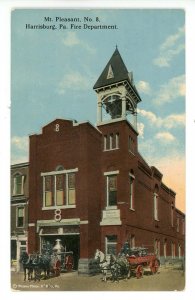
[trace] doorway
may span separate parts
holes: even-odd
[[[61,241],[62,246],[64,247],[66,252],[72,251],[73,252],[74,266],[74,270],[77,270],[78,268],[78,263],[80,256],[80,236],[79,234],[75,234],[73,235],[48,235],[42,236],[41,241],[41,247],[42,249],[43,245],[49,242],[50,243],[52,249],[55,246],[57,238],[58,239],[62,240]]]

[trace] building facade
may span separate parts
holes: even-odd
[[[11,261],[12,269],[19,271],[20,269],[20,265],[19,261],[21,253],[27,251],[27,241],[28,219],[28,211],[29,189],[29,163],[23,163],[19,164],[11,165]]]
[[[87,122],[80,123],[70,120],[57,119],[43,127],[41,134],[30,135],[29,189],[28,252],[41,251],[47,242],[54,246],[56,239],[60,239],[66,251],[74,251],[74,264],[80,273],[90,273],[90,265],[96,249],[99,248],[106,253],[119,253],[124,242],[128,241],[132,247],[143,246],[156,253],[163,260],[178,257],[183,257],[185,246],[185,215],[175,207],[175,201],[176,193],[163,183],[163,175],[156,167],[148,165],[139,152],[138,147],[137,116],[137,106],[141,100],[133,81],[133,74],[128,72],[117,48],[93,87],[97,95],[97,127]]]

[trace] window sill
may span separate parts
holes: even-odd
[[[129,208],[129,210],[134,211],[136,210],[133,208]]]
[[[23,196],[24,196],[24,193],[19,193],[21,194],[13,194],[12,197]]]
[[[42,210],[50,210],[63,209],[67,209],[76,208],[76,205],[66,205],[62,206],[54,206],[46,207],[42,207]]]
[[[114,151],[115,150],[119,150],[119,148],[114,148],[112,149],[104,149],[103,152]]]

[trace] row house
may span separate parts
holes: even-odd
[[[28,219],[28,211],[29,189],[29,163],[21,163],[19,164],[15,164],[11,166],[11,225],[11,265],[13,270],[19,271],[20,269],[19,259],[22,252],[26,252],[27,248],[27,241]]]

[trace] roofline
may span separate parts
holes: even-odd
[[[97,90],[105,89],[103,88],[107,89],[113,86],[124,84],[123,85],[126,83],[128,83],[129,86],[133,91],[139,100],[138,102],[141,102],[142,101],[141,98],[138,93],[133,86],[128,80],[129,79],[123,79],[125,80],[117,81],[114,83],[109,84],[107,85],[103,85],[99,87],[95,88],[95,86],[92,88],[98,93],[99,91]]]
[[[73,123],[73,126],[78,126],[84,124],[89,124],[92,128],[97,130],[99,134],[100,133],[101,135],[101,131],[94,125],[89,121],[87,120],[85,121],[77,122]]]
[[[181,210],[176,207],[175,206],[175,210],[180,214],[185,216],[185,213],[181,211]]]
[[[42,133],[42,129],[47,126],[51,123],[57,120],[68,121],[72,122],[73,124],[78,122],[77,121],[76,119],[65,119],[60,117],[56,117],[58,118],[52,119],[52,120],[47,122],[45,125],[41,126],[41,132],[37,133],[38,132],[28,134],[28,137],[36,135],[41,135]]]
[[[138,151],[137,152],[138,154],[147,166],[151,171],[151,167],[150,166],[146,161],[142,154]]]
[[[55,120],[68,121],[72,122],[73,127],[76,126],[77,126],[88,123],[89,125],[95,129],[100,133],[101,133],[99,129],[89,121],[87,120],[78,122],[76,119],[66,119],[60,118],[56,118],[52,120],[42,127],[41,128],[41,132],[39,133],[30,134],[29,137],[37,135],[36,136],[43,134],[42,133],[42,129],[47,126],[51,123],[57,121]]]
[[[24,167],[29,166],[29,162],[24,162],[26,163],[22,163],[12,164],[11,167],[12,169],[20,167]]]
[[[151,171],[152,171],[152,168],[157,170],[162,176],[160,183],[161,183],[161,187],[163,188],[163,186],[168,190],[169,194],[171,194],[175,199],[176,193],[175,191],[174,191],[165,184],[164,183],[162,179],[164,174],[159,171],[157,167],[153,166],[150,166],[146,161],[140,152],[139,151],[137,152],[140,157],[141,157],[142,160],[143,158],[144,163],[148,166]]]

